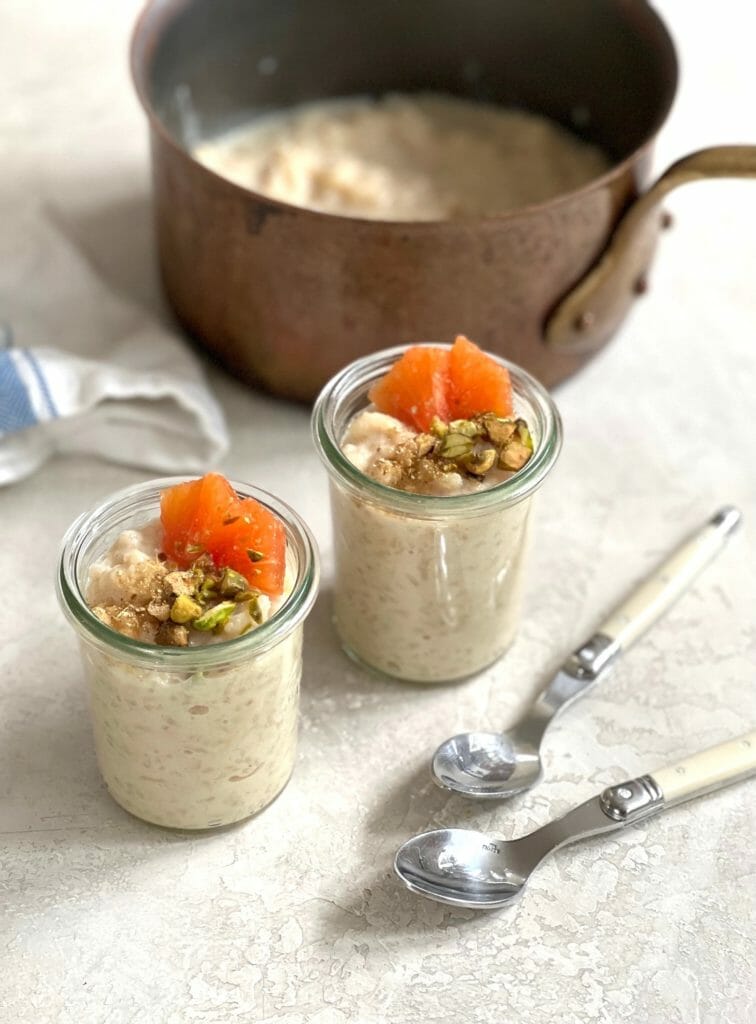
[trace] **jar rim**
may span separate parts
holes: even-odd
[[[365,474],[344,455],[336,429],[336,413],[349,398],[386,373],[394,362],[410,348],[421,347],[452,348],[448,343],[424,342],[417,345],[402,345],[378,351],[349,364],[326,384],[316,399],[311,422],[313,440],[320,457],[329,472],[354,493],[363,497],[367,494],[377,503],[410,514],[443,517],[489,510],[493,507],[507,507],[518,503],[528,497],[538,488],[555,464],[562,447],[562,420],[555,403],[544,386],[534,377],[516,364],[489,351],[485,354],[509,371],[514,391],[527,404],[537,420],[536,429],[538,441],[534,454],[525,466],[508,479],[493,487],[469,493],[454,495],[429,495],[407,492],[383,484]]]
[[[88,606],[80,581],[80,563],[87,543],[98,530],[102,531],[130,512],[147,511],[153,504],[157,515],[160,494],[163,490],[192,478],[185,475],[152,479],[120,490],[112,494],[96,507],[82,513],[70,526],[62,540],[57,570],[56,589],[59,603],[66,617],[79,634],[95,645],[116,653],[119,658],[141,666],[159,663],[179,670],[190,665],[198,668],[243,660],[270,649],[302,622],[311,609],[317,596],[320,573],[318,548],[310,529],[298,513],[285,502],[266,491],[244,482],[234,480],[228,481],[239,495],[255,499],[269,509],[283,524],[287,537],[287,548],[294,548],[296,560],[296,577],[291,592],[282,605],[268,620],[242,636],[203,646],[169,647],[143,641],[122,634],[103,623]]]

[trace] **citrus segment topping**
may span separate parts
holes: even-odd
[[[416,346],[407,350],[386,375],[373,386],[369,393],[369,399],[379,411],[392,416],[420,431],[428,430],[435,415],[445,421],[449,419],[447,397],[449,390],[449,351],[441,348]]]
[[[224,477],[216,473],[209,473],[200,479],[178,484],[161,494],[161,520],[164,531],[163,549],[166,555],[180,566],[186,569],[200,554],[210,553],[219,539],[223,521],[239,500],[235,491]]]
[[[392,416],[419,431],[429,431],[435,418],[447,423],[452,420],[469,419],[486,412],[501,417],[510,417],[513,413],[512,388],[508,371],[461,334],[456,339],[451,350],[427,346],[410,347],[385,376],[372,387],[368,397],[378,411]]]
[[[182,569],[189,568],[198,558],[209,556],[217,568],[230,569],[244,577],[251,587],[270,596],[281,595],[284,583],[286,543],[284,528],[279,519],[263,505],[251,498],[240,498],[222,475],[210,473],[200,479],[176,485],[161,495],[161,520],[164,532],[163,547],[164,553]]]
[[[451,419],[468,419],[483,413],[492,413],[499,417],[509,417],[513,415],[512,389],[509,372],[464,336],[460,335],[456,339],[450,354],[450,372],[451,392],[448,399]]]

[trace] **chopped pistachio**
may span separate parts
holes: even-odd
[[[437,439],[431,434],[421,433],[416,437],[415,442],[418,456],[423,457],[429,454],[433,449],[437,442]]]
[[[200,601],[206,602],[216,597],[216,588],[218,584],[218,580],[212,576],[205,576],[202,580],[197,589],[197,596]]]
[[[491,448],[486,448],[479,451],[474,451],[467,455],[460,458],[460,462],[466,471],[477,476],[485,476],[494,466],[497,460],[497,453],[495,449]]]
[[[516,422],[517,432],[521,443],[532,452],[534,450],[534,446],[531,433],[525,421],[519,418]]]
[[[173,623],[184,624],[191,621],[201,615],[202,611],[201,605],[186,594],[177,596],[170,609],[170,618]]]
[[[248,603],[248,609],[250,616],[255,623],[262,624],[263,620],[263,614],[259,600],[259,595],[255,595]]]
[[[235,598],[249,588],[248,582],[242,574],[228,567],[224,569],[219,585],[219,591],[222,597],[227,598]]]
[[[184,647],[188,646],[189,640],[189,635],[188,628],[184,625],[175,623],[171,621],[167,621],[160,624],[155,637],[156,643],[163,646],[169,646]]]
[[[227,517],[223,519],[223,525],[226,526],[231,525],[239,520],[240,516],[236,515],[236,516],[232,515]]]
[[[252,549],[248,549],[247,554],[249,558],[253,563],[258,562],[264,559],[264,554],[257,550]]]
[[[234,612],[236,605],[234,601],[224,601],[211,608],[196,618],[192,624],[195,629],[202,631],[210,631],[225,624]]]
[[[203,549],[202,546],[194,543],[186,544],[186,553],[190,555],[199,555],[203,553]]]
[[[486,414],[482,419],[482,423],[484,427],[486,434],[493,444],[499,447],[507,443],[512,437],[517,429],[517,425],[514,420],[500,418],[492,414]]]
[[[516,471],[522,468],[530,459],[532,452],[526,445],[517,440],[513,440],[502,449],[499,458],[499,466],[504,469],[512,471]]]
[[[245,591],[234,595],[234,600],[238,603],[244,603],[245,601],[249,601],[260,596],[260,591],[248,587]]]
[[[442,440],[438,449],[438,454],[443,457],[454,460],[470,454],[473,450],[474,444],[473,439],[460,433],[450,431]]]
[[[437,416],[434,416],[430,425],[430,433],[439,438],[445,437],[449,430],[449,426]]]
[[[481,425],[478,421],[471,419],[460,419],[449,422],[449,434],[459,434],[471,438],[479,437],[483,433],[483,429]]]

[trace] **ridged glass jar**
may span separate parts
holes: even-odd
[[[392,677],[413,682],[445,682],[466,678],[496,661],[512,643],[518,624],[533,495],[551,470],[560,451],[562,434],[559,414],[547,391],[525,371],[501,358],[490,356],[510,372],[516,415],[526,418],[534,440],[534,454],[524,468],[499,485],[472,493],[437,496],[420,495],[385,486],[362,473],[341,451],[341,442],[350,420],[369,405],[368,391],[407,350],[404,346],[373,354],[348,366],[323,388],[313,412],[313,439],[329,474],[335,559],[334,604],[335,624],[346,652],[361,662]]]
[[[79,636],[81,653],[89,688],[93,730],[99,768],[110,793],[125,810],[151,823],[179,829],[206,829],[227,825],[255,815],[278,795],[290,777],[295,759],[303,623],[316,598],[319,575],[317,547],[306,525],[294,511],[271,494],[243,483],[231,483],[240,496],[254,498],[277,516],[284,525],[287,545],[287,576],[292,586],[282,606],[269,620],[241,637],[203,646],[163,647],[133,639],[111,629],[92,613],[85,598],[88,572],[92,562],[106,553],[122,530],[137,529],[158,517],[161,492],[181,481],[178,477],[154,480],[119,492],[74,522],[64,538],[58,572],[58,594],[62,609]]]

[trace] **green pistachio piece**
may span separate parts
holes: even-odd
[[[254,563],[258,562],[264,559],[264,553],[253,549],[248,549],[247,554],[250,560]]]
[[[249,584],[245,577],[238,572],[230,568],[225,568],[219,584],[219,590],[221,595],[225,598],[237,598],[238,595],[249,589]]]
[[[500,447],[507,443],[512,437],[517,429],[517,425],[514,420],[508,419],[500,418],[492,414],[486,414],[482,420],[483,425],[486,434],[493,444]]]
[[[517,431],[520,442],[532,452],[534,448],[532,437],[526,422],[519,418],[516,422]]]
[[[439,438],[445,437],[449,430],[448,425],[437,416],[434,416],[430,425],[430,433]]]
[[[228,621],[237,606],[235,602],[231,601],[224,601],[209,609],[194,620],[192,624],[193,628],[202,631],[211,631],[217,627],[222,626]]]
[[[248,607],[249,613],[254,622],[261,625],[263,621],[263,613],[259,601],[259,595],[256,595],[249,600]]]
[[[449,434],[460,434],[467,437],[472,438],[479,436],[484,432],[480,424],[474,420],[470,420],[461,419],[449,422]]]
[[[491,448],[487,448],[477,452],[473,452],[468,455],[462,457],[458,460],[467,472],[477,476],[485,476],[494,466],[497,460],[497,453],[495,449]]]
[[[179,624],[184,624],[196,618],[201,614],[202,610],[201,606],[189,596],[185,594],[181,594],[176,598],[171,607],[170,612],[170,618],[172,622]]]
[[[213,576],[208,576],[203,579],[198,588],[197,592],[199,599],[205,602],[213,599],[216,595],[217,580]]]
[[[499,458],[499,466],[504,469],[511,471],[516,471],[520,469],[528,462],[532,455],[532,450],[518,440],[513,440],[502,449]]]
[[[450,431],[441,441],[438,450],[438,454],[445,458],[454,460],[459,459],[472,453],[474,446],[473,439],[460,433]]]

